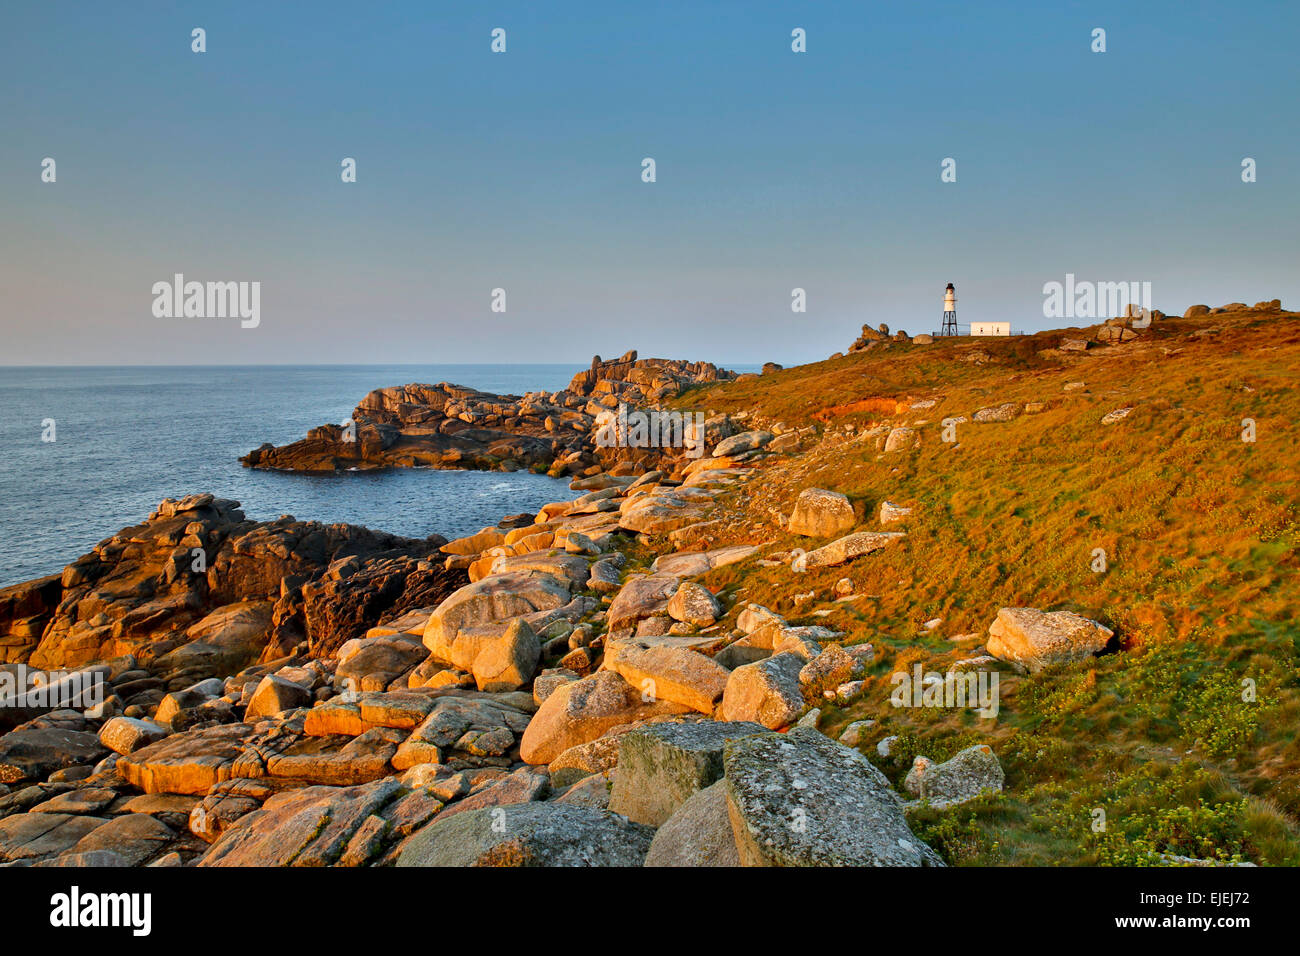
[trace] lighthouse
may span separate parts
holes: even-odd
[[[954,284],[949,283],[946,288],[943,306],[943,320],[941,336],[958,336],[956,317],[956,300]]]

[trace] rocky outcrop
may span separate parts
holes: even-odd
[[[590,369],[574,376],[568,388],[569,393],[581,396],[590,396],[594,394],[615,394],[623,397],[657,402],[674,396],[687,387],[697,384],[735,379],[735,373],[719,368],[711,363],[661,359],[638,359],[634,349],[617,359],[606,361],[595,355]]]
[[[891,428],[883,441],[883,451],[888,452],[911,450],[920,446],[920,435],[914,428],[903,426]]]
[[[275,675],[267,675],[257,686],[245,709],[245,719],[250,721],[263,717],[272,717],[287,711],[310,704],[312,697],[310,689],[300,684]]]
[[[605,415],[624,405],[632,410],[656,407],[692,385],[731,380],[735,375],[706,362],[638,358],[631,352],[608,363],[596,356],[590,369],[575,376],[567,389],[557,392],[533,392],[521,396],[492,394],[448,383],[403,385],[375,390],[361,400],[346,425],[327,424],[311,430],[304,439],[281,447],[265,444],[240,459],[248,467],[315,472],[396,467],[472,468],[481,470],[558,469],[558,473],[577,473],[598,463],[607,468],[618,462],[637,462],[647,471],[657,459],[678,457],[682,449],[607,447],[596,439]]]
[[[101,744],[118,754],[129,754],[144,747],[157,742],[167,736],[168,731],[153,721],[119,716],[111,719],[101,728],[98,737]]]
[[[46,577],[0,589],[0,664],[25,662],[31,655],[61,599],[63,587],[61,574]]]
[[[545,425],[554,412],[563,417],[567,409],[529,403],[528,396],[501,396],[447,383],[434,385],[416,384],[379,389],[366,395],[355,409],[348,425],[327,424],[310,430],[305,439],[280,447],[264,445],[240,459],[248,467],[314,472],[414,466],[513,470],[551,461],[569,438],[562,432],[555,436]]]
[[[464,572],[449,567],[432,555],[394,554],[388,552],[366,560],[352,557],[333,563],[324,574],[301,586],[301,624],[313,656],[328,656],[348,640],[360,636],[380,621],[394,619],[410,612],[434,606],[464,583]]]
[[[850,354],[862,351],[872,347],[878,342],[887,341],[890,335],[888,324],[880,323],[878,327],[874,329],[867,324],[862,325],[861,335],[849,348]]]
[[[233,766],[244,750],[244,740],[251,734],[251,728],[244,724],[236,723],[194,729],[171,736],[135,751],[117,763],[117,769],[127,781],[146,793],[204,794],[215,784],[233,776]]]
[[[618,526],[628,531],[650,534],[664,534],[681,529],[704,519],[714,496],[710,491],[698,488],[667,488],[627,499],[620,507]]]
[[[422,542],[354,526],[300,522],[287,515],[273,522],[249,521],[235,502],[205,494],[165,501],[143,524],[124,529],[69,565],[60,577],[60,594],[28,662],[38,668],[68,668],[132,653],[142,664],[173,654],[172,665],[208,675],[232,673],[271,645],[285,654],[303,639],[327,650],[373,625],[384,612],[445,594],[455,576],[412,577],[401,568],[379,562],[349,586],[341,584],[371,559],[416,562],[446,542],[437,535]],[[208,617],[220,608],[250,601],[266,601],[266,620],[248,621]],[[30,611],[32,597],[17,606]],[[189,644],[202,644],[188,652],[179,650]]]
[[[762,430],[751,430],[724,439],[716,444],[713,450],[713,458],[732,457],[761,448],[771,442],[775,436],[770,431]]]

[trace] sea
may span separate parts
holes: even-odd
[[[308,429],[328,422],[343,423],[363,396],[373,389],[401,384],[450,382],[500,394],[562,389],[583,366],[575,365],[463,365],[175,367],[0,367],[0,587],[54,573],[120,529],[143,521],[163,498],[205,492],[240,501],[249,519],[272,520],[286,513],[300,520],[347,522],[420,539],[434,532],[451,538],[474,532],[510,514],[537,511],[542,504],[572,496],[566,481],[526,472],[502,473],[416,469],[313,475],[251,470],[240,465],[238,458],[266,441],[279,445],[303,438]]]

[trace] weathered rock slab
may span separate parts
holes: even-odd
[[[724,770],[729,812],[742,866],[940,866],[940,857],[913,834],[904,817],[901,804],[884,775],[859,754],[810,729],[798,728],[784,735],[773,734],[744,737],[729,741],[724,750]]]
[[[410,838],[397,860],[398,867],[495,866],[641,866],[654,836],[653,829],[607,811],[558,802],[530,803],[473,810],[444,819],[438,818]]]
[[[616,672],[648,698],[673,702],[710,715],[717,701],[721,698],[728,684],[730,673],[711,658],[688,648],[650,644],[634,639],[612,642],[606,647],[605,667]]]
[[[791,567],[797,571],[804,571],[822,567],[841,565],[895,543],[906,536],[906,532],[859,532],[845,536],[795,559]]]
[[[766,732],[766,728],[754,722],[668,721],[650,725],[623,735],[620,740],[618,763],[609,808],[637,822],[659,826],[693,795],[721,778],[723,771],[723,749],[728,740]]]
[[[729,815],[725,781],[719,780],[689,797],[657,830],[644,863],[646,867],[737,867],[741,863]]]
[[[104,755],[106,750],[94,733],[48,727],[15,730],[0,737],[0,784],[11,784],[26,780],[44,780],[50,773],[70,767],[95,761]]]
[[[520,744],[520,758],[530,764],[548,764],[566,750],[599,737],[615,726],[659,716],[686,713],[688,707],[663,700],[643,700],[641,692],[613,671],[599,671],[591,676],[560,686],[541,705],[528,725]]]
[[[182,732],[124,756],[118,761],[118,770],[132,784],[147,793],[203,794],[213,785],[232,776],[233,763],[244,752],[243,740],[253,732],[247,724],[226,724]]]

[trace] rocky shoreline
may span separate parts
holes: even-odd
[[[860,699],[876,654],[866,635],[795,622],[729,588],[706,587],[700,579],[728,565],[785,568],[790,575],[868,568],[876,555],[907,546],[913,508],[886,501],[865,516],[841,493],[802,484],[790,511],[761,515],[769,481],[798,482],[803,460],[858,447],[877,460],[917,449],[933,399],[900,399],[868,428],[794,428],[744,412],[707,418],[699,457],[673,449],[598,448],[591,442],[595,407],[650,407],[694,384],[728,380],[714,366],[628,357],[595,363],[562,394],[507,404],[453,386],[384,388],[358,405],[358,447],[372,467],[429,464],[414,444],[462,436],[487,452],[439,458],[435,466],[542,467],[569,474],[573,496],[456,540],[401,538],[349,525],[247,520],[236,503],[205,494],[165,501],[143,524],[121,531],[55,576],[0,590],[0,677],[35,667],[98,680],[104,699],[70,706],[30,688],[0,704],[0,866],[448,865],[943,865],[940,857],[911,831],[907,815],[918,802],[945,807],[1003,788],[1003,769],[988,745],[970,746],[942,764],[917,755],[900,793],[859,749],[873,720],[853,722],[834,740],[818,729],[822,707]],[[952,666],[946,679],[1028,672],[1115,650],[1112,630],[1074,612],[1001,608],[983,646]],[[338,467],[338,437],[313,435],[301,443],[255,453],[254,467]],[[1036,410],[1009,403],[967,410],[973,427],[998,428]],[[775,533],[805,541],[808,548],[777,550]],[[834,583],[835,600],[854,596],[852,578]]]
[[[744,487],[776,441],[772,430],[740,432],[724,421],[711,454],[669,475],[600,473],[571,481],[578,496],[455,541],[402,539],[349,526],[247,521],[234,503],[203,495],[163,503],[147,522],[112,537],[56,577],[1,591],[10,672],[27,665],[96,674],[108,697],[84,711],[41,702],[39,691],[1,711],[25,718],[0,739],[0,861],[5,865],[429,865],[503,863],[630,865],[941,864],[912,833],[889,781],[856,751],[815,731],[817,698],[856,693],[873,650],[824,627],[793,627],[765,607],[745,606],[730,630],[719,597],[691,578],[760,555],[761,542],[707,548],[714,499]],[[838,495],[819,491],[802,502],[790,525],[811,534],[836,533],[847,527]],[[902,536],[869,533],[839,537],[818,552],[829,563],[846,563]],[[628,573],[622,549],[636,538],[663,550],[644,572]],[[189,570],[193,548],[213,554],[205,575]],[[843,812],[844,794],[854,795],[858,813]],[[791,813],[812,823],[791,832]]]

